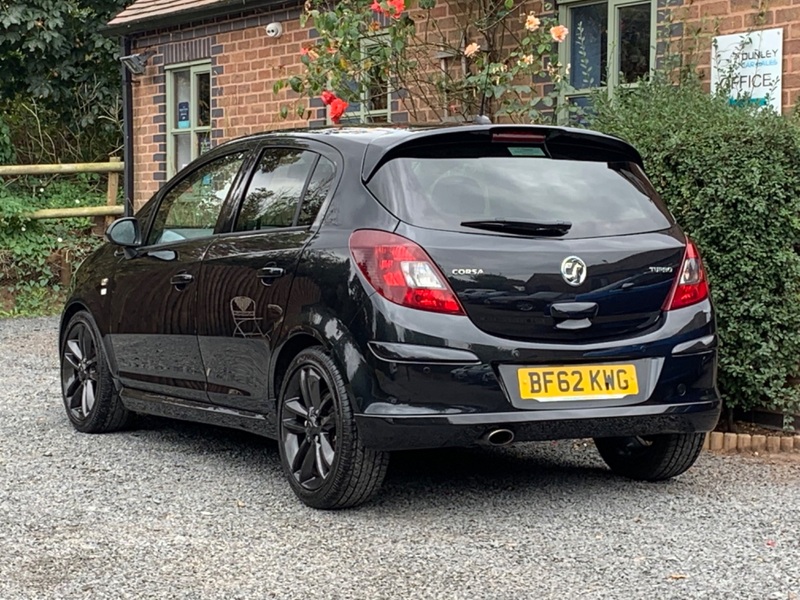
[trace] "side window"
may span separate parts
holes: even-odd
[[[220,158],[206,165],[179,182],[163,197],[147,240],[148,245],[178,241],[211,235],[229,191],[243,162],[244,155],[239,153]]]
[[[294,149],[267,149],[262,156],[259,165],[248,186],[236,225],[236,231],[247,231],[289,227],[294,224],[295,214],[311,169],[317,157],[316,153]]]
[[[333,184],[335,176],[335,166],[331,161],[324,157],[320,157],[309,182],[297,222],[298,225],[310,226],[314,221],[323,203],[327,197]]]

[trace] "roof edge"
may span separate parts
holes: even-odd
[[[161,14],[145,17],[118,24],[111,24],[113,20],[100,30],[107,36],[124,36],[133,35],[170,27],[187,24],[187,16],[192,23],[237,12],[241,12],[286,4],[286,0],[222,0],[212,4],[202,5],[198,7],[189,7],[165,15]]]

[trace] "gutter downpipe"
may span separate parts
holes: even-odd
[[[122,91],[123,111],[123,150],[124,170],[123,174],[124,208],[126,217],[133,216],[134,170],[133,125],[133,111],[132,74],[121,62],[121,70],[123,87]],[[121,39],[121,56],[129,56],[132,52],[132,45],[130,37],[123,35]]]

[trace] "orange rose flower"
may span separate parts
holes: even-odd
[[[525,25],[525,29],[530,32],[536,31],[539,27],[541,23],[540,19],[535,16],[534,13],[530,13],[526,19]]]
[[[564,42],[569,32],[566,26],[560,25],[556,25],[550,29],[550,33],[553,40],[559,43]]]
[[[473,42],[466,47],[464,51],[464,55],[469,58],[473,57],[475,55],[479,52],[481,48],[479,44]]]

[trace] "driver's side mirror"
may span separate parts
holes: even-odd
[[[115,221],[107,228],[105,236],[110,243],[127,248],[133,248],[141,245],[141,232],[138,220],[134,217],[126,217]]]

